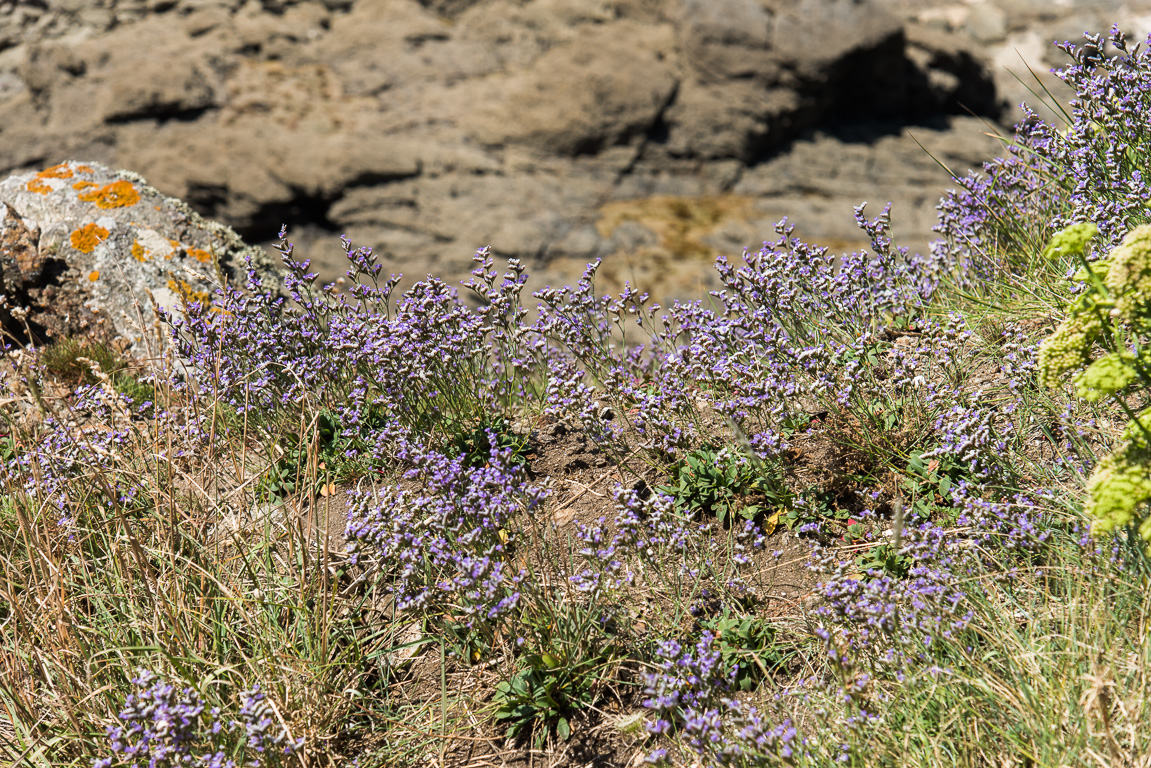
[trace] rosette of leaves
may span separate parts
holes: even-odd
[[[532,741],[537,750],[542,746],[552,727],[558,740],[567,741],[571,735],[571,718],[578,711],[592,705],[602,684],[601,678],[610,661],[610,653],[588,656],[575,655],[553,643],[547,650],[537,653],[529,653],[523,659],[524,666],[509,679],[497,684],[494,699],[496,705],[495,720],[507,726],[508,738],[517,739],[534,734]]]
[[[314,446],[316,453],[316,477],[312,491],[326,496],[334,487],[334,483],[346,481],[365,469],[353,456],[367,457],[366,435],[373,429],[379,428],[387,423],[386,417],[373,409],[361,424],[360,435],[347,436],[337,413],[325,408],[316,417],[312,425],[310,441],[303,439],[297,434],[288,434],[284,440],[288,447],[278,449],[277,457],[262,474],[256,488],[262,500],[269,501],[290,496],[303,489],[308,470],[310,453]]]
[[[725,609],[721,615],[701,622],[703,628],[713,633],[720,652],[723,668],[733,675],[732,679],[736,688],[744,692],[754,691],[762,680],[770,676],[772,672],[781,669],[794,652],[787,650],[777,637],[776,629],[761,618],[734,615]]]
[[[591,704],[593,696],[589,669],[573,668],[561,657],[548,653],[530,655],[526,660],[527,666],[515,674],[510,680],[499,683],[496,688],[495,699],[497,706],[495,721],[508,725],[508,738],[516,739],[534,733],[533,743],[537,749],[542,746],[550,726],[554,725],[556,736],[562,741],[569,740],[571,733],[571,717],[574,712]]]
[[[14,435],[6,431],[4,426],[0,424],[0,462],[7,462],[17,457],[17,444]]]
[[[481,419],[470,427],[460,426],[452,441],[452,447],[457,454],[463,456],[463,466],[472,468],[485,466],[489,459],[493,444],[497,449],[511,449],[510,463],[522,466],[526,466],[533,449],[529,438],[515,433],[509,420],[503,416],[494,418]]]
[[[687,455],[673,470],[671,483],[657,488],[657,492],[672,496],[679,507],[714,515],[721,525],[731,525],[737,516],[751,521],[761,514],[789,506],[792,495],[784,482],[780,469],[756,458],[742,456],[729,450],[718,450],[710,446],[704,446]]]
[[[603,690],[611,681],[623,650],[616,636],[607,630],[603,615],[587,608],[565,603],[539,614],[524,613],[521,628],[525,631],[524,648],[529,650],[518,659],[518,671],[496,686],[494,719],[507,727],[508,738],[517,739],[531,736],[534,747],[539,749],[552,731],[560,741],[568,741],[572,732],[572,718],[580,711],[591,707]]]
[[[1053,334],[1040,345],[1038,360],[1040,382],[1056,387],[1067,374],[1074,373],[1073,382],[1078,396],[1092,402],[1111,400],[1131,419],[1114,451],[1098,463],[1088,484],[1087,512],[1095,518],[1094,530],[1100,533],[1132,526],[1145,543],[1151,544],[1151,408],[1147,408],[1151,386],[1151,224],[1133,228],[1106,258],[1091,263],[1087,257],[1089,243],[1098,231],[1092,224],[1075,224],[1057,234],[1044,253],[1052,259],[1070,255],[1081,264],[1073,279],[1082,284],[1082,289],[1068,307],[1067,316]]]

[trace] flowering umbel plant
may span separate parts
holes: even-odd
[[[1078,396],[1090,402],[1112,399],[1130,419],[1115,451],[1098,463],[1088,484],[1087,511],[1095,517],[1094,530],[1102,532],[1135,525],[1141,538],[1151,545],[1151,408],[1146,406],[1151,389],[1151,268],[1151,224],[1134,227],[1105,259],[1090,263],[1086,257],[1087,244],[1097,231],[1093,224],[1075,224],[1058,233],[1045,253],[1050,257],[1075,256],[1082,266],[1072,279],[1084,285],[1076,298],[1071,302],[1066,319],[1040,347],[1038,357],[1040,381],[1052,387],[1065,375],[1076,371],[1073,380]]]

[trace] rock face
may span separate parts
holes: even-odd
[[[234,279],[237,267],[250,255],[257,269],[270,274],[270,264],[264,250],[244,245],[232,229],[205,220],[180,201],[164,197],[134,173],[112,171],[96,163],[66,162],[35,172],[15,174],[0,182],[0,288],[9,308],[27,308],[27,314],[19,323],[10,311],[3,319],[8,332],[18,337],[30,335],[35,343],[81,334],[121,338],[138,344],[151,332],[157,319],[152,303],[177,314],[185,301],[207,301],[224,279]]]
[[[489,243],[498,254],[528,259],[541,280],[563,280],[596,256],[615,261],[615,272],[646,271],[651,253],[679,269],[683,253],[667,247],[664,224],[643,216],[700,205],[687,219],[698,223],[725,212],[692,236],[709,249],[736,250],[769,237],[780,213],[800,213],[801,233],[839,237],[832,220],[851,223],[851,205],[896,198],[896,230],[920,236],[945,178],[903,133],[906,125],[957,170],[976,165],[998,148],[976,122],[953,117],[971,112],[993,121],[1002,117],[1004,74],[993,61],[1025,34],[1045,34],[1055,23],[1092,25],[1097,3],[1075,0],[1060,5],[1017,0],[952,5],[946,0],[107,0],[16,3],[0,1],[0,173],[45,166],[76,156],[136,170],[201,213],[228,223],[253,242],[269,239],[286,222],[304,253],[320,260],[339,253],[337,234],[378,247],[396,272],[466,274],[473,250]],[[890,191],[867,184],[908,163],[915,169]],[[784,162],[798,147],[815,165]],[[845,165],[864,175],[843,177]]]

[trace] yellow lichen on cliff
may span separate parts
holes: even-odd
[[[145,249],[138,240],[133,242],[130,250],[132,255],[137,261],[142,262],[147,261],[147,255]]]
[[[747,221],[754,211],[754,199],[748,196],[732,195],[694,197],[660,196],[647,198],[613,201],[600,206],[600,220],[595,225],[601,236],[608,237],[625,221],[635,222],[649,229],[657,236],[660,246],[676,258],[713,258],[716,250],[703,242],[701,238],[715,231],[728,220]]]
[[[94,270],[88,274],[88,279],[93,282],[99,279],[100,274],[98,270]]]
[[[212,253],[206,250],[197,248],[188,248],[187,253],[190,257],[194,258],[202,263],[211,263],[213,259]]]
[[[99,244],[106,240],[109,234],[108,230],[94,223],[90,223],[72,232],[70,240],[72,247],[81,252],[89,255]]]
[[[98,185],[93,182],[89,181],[80,181],[72,185],[73,189],[80,191],[91,188],[98,187]]]
[[[78,196],[81,201],[94,203],[98,208],[107,209],[125,207],[134,205],[140,201],[140,194],[131,183],[125,180],[118,180],[98,189],[82,193]]]

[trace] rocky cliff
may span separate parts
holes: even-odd
[[[528,260],[543,279],[562,281],[602,256],[607,277],[645,279],[664,295],[691,295],[706,287],[706,266],[717,250],[736,252],[769,236],[773,221],[790,213],[804,234],[847,247],[857,242],[849,208],[864,199],[877,207],[894,197],[897,230],[921,247],[946,176],[907,134],[907,128],[945,164],[961,170],[996,151],[981,122],[1011,121],[999,59],[1021,37],[1068,26],[1067,38],[1111,21],[1097,3],[1051,5],[1018,0],[976,5],[904,0],[258,0],[54,0],[0,5],[0,175],[79,157],[139,172],[162,191],[235,228],[251,242],[269,240],[283,222],[321,263],[337,259],[339,233],[382,250],[396,272],[462,274],[477,246]]]

